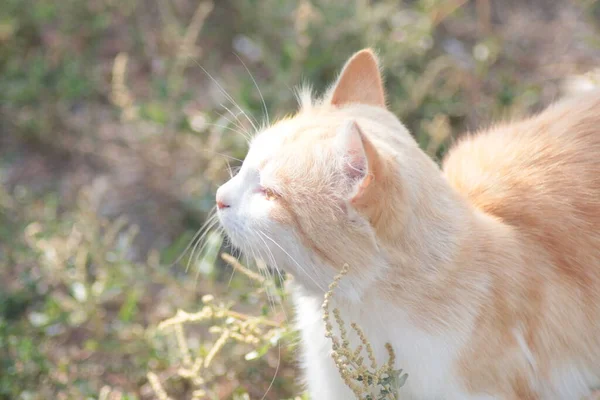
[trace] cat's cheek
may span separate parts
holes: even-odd
[[[274,204],[269,212],[269,219],[274,222],[285,226],[289,226],[293,225],[293,219],[290,213],[283,207],[279,205]]]

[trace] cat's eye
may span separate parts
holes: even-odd
[[[277,196],[275,192],[271,189],[267,188],[261,188],[261,191],[266,199],[272,201],[270,200],[275,200]]]

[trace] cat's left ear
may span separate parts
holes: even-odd
[[[348,121],[339,128],[336,139],[337,148],[342,158],[342,170],[347,183],[350,195],[349,199],[351,204],[356,204],[363,200],[371,188],[377,175],[380,170],[380,159],[374,146],[361,130],[358,124],[354,121]]]
[[[330,100],[331,104],[337,106],[341,106],[353,103],[357,103],[378,106],[385,108],[385,93],[377,57],[371,49],[363,49],[355,54],[348,60],[332,90]]]

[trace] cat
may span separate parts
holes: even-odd
[[[362,326],[379,363],[388,360],[384,344],[390,342],[396,355],[395,366],[409,374],[398,394],[399,399],[581,399],[600,383],[600,92],[558,102],[537,115],[521,121],[504,124],[459,139],[448,152],[440,168],[419,147],[402,123],[388,110],[379,60],[370,48],[352,55],[329,90],[318,100],[307,90],[300,93],[301,107],[295,115],[276,122],[255,136],[239,173],[219,188],[216,197],[219,219],[234,246],[290,273],[294,278],[293,296],[301,339],[301,357],[307,388],[313,400],[347,400],[355,397],[343,381],[331,357],[331,342],[325,335],[321,304],[328,285],[347,263],[349,267],[332,300],[344,320]]]

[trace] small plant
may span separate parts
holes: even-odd
[[[323,311],[323,319],[326,329],[326,336],[332,340],[332,357],[345,383],[353,392],[358,400],[398,400],[397,390],[402,387],[408,378],[408,374],[402,374],[402,369],[394,370],[395,356],[393,348],[388,342],[385,346],[389,357],[387,363],[378,366],[372,347],[361,328],[354,321],[350,325],[360,340],[360,344],[355,348],[351,347],[344,321],[341,316],[339,309],[335,308],[330,312],[330,300],[341,279],[348,271],[347,263],[334,279],[325,295],[322,307]],[[331,321],[331,312],[340,333],[337,337],[333,332],[333,327]],[[368,358],[368,364],[363,355],[365,351]]]
[[[237,345],[244,345],[253,349],[245,354],[244,359],[250,361],[257,359],[266,354],[268,350],[278,345],[281,339],[291,331],[284,322],[277,322],[266,315],[254,316],[231,310],[236,303],[217,301],[213,295],[208,294],[202,297],[203,307],[200,311],[193,313],[178,310],[175,316],[163,321],[158,326],[158,331],[167,331],[173,334],[176,341],[180,362],[180,366],[177,371],[177,375],[193,386],[192,399],[214,398],[213,390],[220,374],[214,366],[215,362],[228,344]],[[218,338],[205,349],[192,350],[183,327],[188,324],[204,324],[209,326],[208,332]],[[222,254],[222,259],[226,262],[236,271],[241,273],[261,285],[254,293],[261,295],[265,294],[274,283],[270,280],[250,270],[229,254]],[[156,396],[162,400],[170,399],[156,374],[150,371],[146,376]],[[225,360],[230,355],[224,355]]]

